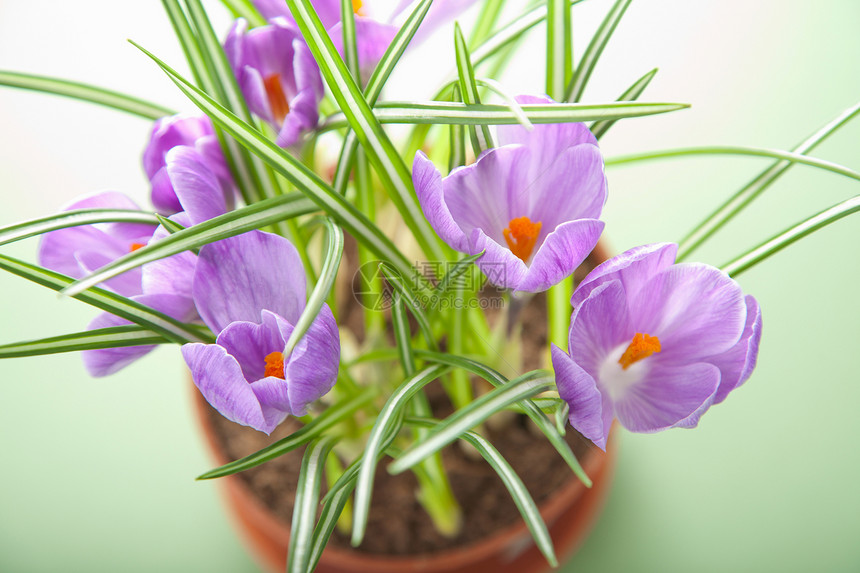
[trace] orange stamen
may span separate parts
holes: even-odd
[[[630,365],[661,351],[661,345],[658,337],[642,333],[636,333],[633,338],[630,344],[618,361],[624,370],[628,369]]]
[[[352,6],[355,14],[360,15],[364,15],[363,7],[363,3],[362,0],[352,0]]]
[[[284,357],[282,352],[272,352],[265,357],[265,368],[264,377],[273,376],[281,379],[285,379],[284,368]]]
[[[133,252],[147,245],[145,245],[145,243],[132,242],[134,243],[131,243],[129,252]]]
[[[266,77],[264,81],[264,85],[272,112],[275,120],[278,124],[282,124],[284,119],[290,110],[289,104],[282,86],[280,74],[275,73]]]
[[[510,220],[508,227],[503,230],[504,237],[511,252],[526,263],[533,251],[542,226],[540,221],[533,223],[528,217],[524,216]]]

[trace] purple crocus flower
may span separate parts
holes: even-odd
[[[323,96],[323,85],[318,66],[297,28],[282,18],[274,18],[268,25],[248,30],[248,23],[243,19],[237,19],[230,31],[223,47],[251,111],[278,130],[277,143],[283,147],[288,147],[298,142],[302,133],[316,127],[319,117],[318,106]]]
[[[551,355],[560,397],[570,405],[570,424],[604,450],[613,417],[632,432],[650,433],[673,427],[695,427],[702,414],[747,380],[755,366],[763,322],[758,304],[751,295],[744,296],[738,283],[714,267],[696,263],[673,264],[677,250],[674,244],[653,244],[632,249],[596,267],[577,288],[572,297],[573,312],[569,338],[570,355],[553,345]]]
[[[572,273],[595,246],[604,226],[598,219],[605,201],[607,190],[602,157],[595,138],[583,123],[537,125],[530,131],[520,126],[506,126],[498,130],[499,146],[483,153],[474,164],[455,169],[445,179],[421,151],[416,155],[413,166],[414,186],[424,214],[438,235],[455,250],[469,254],[485,253],[476,263],[494,285],[519,291],[536,292],[546,290]],[[521,103],[549,103],[549,98],[519,97]]]
[[[182,210],[182,207],[166,169],[166,155],[175,146],[187,146],[193,148],[199,155],[209,170],[213,172],[218,180],[228,206],[232,208],[235,196],[235,185],[211,123],[207,116],[178,114],[158,119],[153,126],[148,144],[143,155],[144,170],[152,185],[151,200],[156,210],[163,215],[170,215]]]
[[[193,290],[194,301],[204,321],[218,336],[215,344],[188,343],[181,348],[196,385],[209,403],[230,420],[269,433],[289,415],[305,415],[308,405],[328,392],[336,381],[340,351],[337,325],[329,308],[325,304],[305,335],[288,356],[284,354],[287,341],[305,305],[305,274],[296,248],[286,238],[259,231],[254,231],[204,246],[201,250],[194,277]]]
[[[41,266],[79,280],[115,259],[148,244],[156,227],[152,225],[129,223],[104,223],[65,228],[47,233],[42,237],[38,251],[38,261]],[[89,195],[65,205],[63,211],[82,209],[108,209],[141,210],[130,198],[119,192],[109,191]],[[141,282],[142,273],[140,269],[135,269],[107,281],[102,286],[119,294],[128,297],[142,293]]]

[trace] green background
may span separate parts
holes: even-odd
[[[860,569],[860,447],[860,377],[857,373],[860,333],[858,299],[860,218],[838,222],[741,276],[740,283],[761,302],[765,326],[758,367],[750,382],[705,416],[698,429],[640,436],[619,431],[620,455],[614,489],[594,533],[565,571],[850,571]],[[178,351],[163,348],[123,372],[105,379],[88,379],[76,355],[3,361],[0,371],[0,571],[255,571],[221,509],[215,483],[194,483],[193,477],[210,466],[190,411],[191,392]],[[592,78],[586,101],[609,101],[650,68],[661,68],[643,100],[691,102],[692,110],[617,124],[602,144],[606,155],[690,145],[729,144],[790,148],[860,99],[860,8],[855,1],[638,1],[633,3]],[[136,118],[53,97],[0,89],[0,224],[50,213],[80,193],[119,189],[145,201],[147,186],[138,161],[150,125]],[[174,64],[182,59],[157,2],[58,1],[37,3],[0,2],[0,67],[88,81],[189,110],[161,73],[123,40],[133,38]],[[610,199],[605,212],[608,242],[616,252],[646,242],[677,240],[716,205],[769,165],[766,160],[727,157],[686,159],[609,169]],[[718,265],[799,220],[857,193],[857,182],[798,165],[694,257]],[[93,310],[10,276],[0,275],[0,341],[9,342],[81,330]],[[854,120],[813,154],[860,170],[860,121]],[[542,91],[542,77],[533,62],[544,58],[540,33],[520,53],[524,62],[504,78],[511,92]],[[425,78],[428,57],[446,70],[452,60],[427,49],[417,51],[396,79],[429,96],[432,83]],[[611,3],[592,0],[574,9],[577,55]],[[31,258],[34,241],[3,248],[4,253]],[[402,87],[391,96],[409,97]]]

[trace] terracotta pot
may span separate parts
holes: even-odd
[[[446,572],[469,573],[522,573],[547,571],[550,567],[535,545],[524,523],[520,520],[506,528],[499,530],[482,540],[468,545],[432,554],[411,556],[388,556],[363,553],[342,547],[328,546],[324,552],[316,571],[323,573],[407,573],[416,572],[429,573]],[[594,448],[580,461],[594,485],[589,489],[574,477],[552,497],[540,506],[540,512],[547,524],[560,562],[569,557],[585,539],[596,521],[608,493],[613,475],[616,456],[615,440],[610,437],[606,454]],[[285,570],[290,526],[279,520],[238,476],[228,476],[219,480],[235,525],[256,561],[265,571],[280,572]],[[217,464],[222,465],[230,461],[219,447],[212,425],[205,409],[207,404],[195,388],[195,401],[198,418]],[[590,257],[592,265],[607,259],[603,246],[599,244]]]

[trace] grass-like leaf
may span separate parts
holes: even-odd
[[[157,333],[172,342],[182,343],[191,342],[213,342],[213,336],[202,333],[199,328],[187,325],[137,302],[107,290],[94,287],[75,294],[73,297],[81,301],[111,313]],[[4,270],[56,291],[61,291],[74,282],[74,279],[39,266],[30,264],[8,256],[0,255],[0,269]]]
[[[456,60],[458,72],[460,92],[464,103],[468,105],[477,105],[481,103],[470,54],[461,30],[459,24],[455,24],[454,35]],[[476,157],[480,155],[482,151],[495,146],[491,132],[487,124],[476,126],[470,126],[469,131],[474,153]]]
[[[491,79],[482,79],[478,78],[476,81],[477,85],[489,89],[504,99],[509,108],[516,116],[520,124],[528,129],[534,127],[523,110],[521,105],[516,101],[515,97],[508,92],[499,82]]]
[[[192,250],[206,244],[264,227],[277,221],[315,211],[316,207],[312,202],[299,194],[293,193],[258,202],[173,233],[125,255],[104,266],[89,276],[76,282],[62,294],[72,296],[106,280],[149,262],[188,250]]]
[[[427,12],[433,0],[422,0],[412,11],[391,42],[373,72],[364,91],[365,99],[370,106],[374,106],[388,78],[405,51]],[[352,162],[358,145],[358,140],[354,132],[350,131],[344,140],[341,151],[340,158],[335,175],[333,186],[340,194],[345,194]]]
[[[470,48],[475,48],[485,41],[491,34],[494,29],[504,7],[505,0],[485,0],[482,4],[482,8],[477,20],[473,26],[469,41]]]
[[[647,87],[658,71],[658,68],[654,68],[639,79],[620,95],[617,101],[633,101],[637,100]],[[614,125],[617,120],[605,120],[593,123],[589,128],[598,140]]]
[[[359,86],[352,77],[338,53],[309,0],[287,0],[287,4],[317,62],[333,95],[367,154],[390,198],[426,255],[440,261],[443,257],[438,239],[421,212],[412,184],[411,172],[375,117]]]
[[[576,102],[580,101],[588,81],[603,51],[632,0],[616,0],[609,12],[598,28],[588,45],[579,64],[576,68],[564,95],[564,101]]]
[[[560,101],[564,96],[566,85],[572,74],[572,62],[573,56],[571,18],[571,11],[568,0],[547,0],[546,60],[546,93],[556,101]]]
[[[456,284],[457,279],[472,268],[472,265],[485,253],[482,250],[480,253],[464,257],[452,265],[436,286],[436,292],[439,294],[444,294],[450,289],[452,284]]]
[[[522,400],[517,404],[542,432],[575,474],[587,487],[591,487],[592,483],[581,466],[567,443],[556,429],[554,425],[532,400]],[[465,370],[480,377],[498,387],[507,384],[507,379],[496,371],[482,363],[460,356],[421,350],[416,350],[416,355],[421,358],[433,362],[447,365]]]
[[[735,277],[798,240],[846,216],[860,211],[860,195],[859,195],[840,203],[805,220],[792,227],[721,267],[730,276]]]
[[[329,455],[333,442],[330,437],[317,440],[309,444],[302,459],[292,516],[288,554],[287,573],[304,573],[311,571],[309,564],[311,556],[310,545],[312,539],[326,457]]]
[[[381,102],[372,111],[380,123],[423,124],[450,124],[473,125],[512,124],[521,123],[521,116],[506,105],[494,104],[469,105],[457,102]],[[531,123],[541,124],[609,120],[656,115],[688,108],[690,104],[676,103],[661,103],[613,102],[602,104],[521,104],[522,112]],[[330,117],[322,127],[321,131],[344,128],[347,124],[341,113]]]
[[[655,159],[669,159],[686,156],[709,155],[736,155],[758,157],[775,158],[794,163],[802,164],[818,168],[848,177],[853,179],[860,180],[860,173],[837,164],[798,153],[764,148],[727,146],[684,148],[649,152],[614,157],[606,159],[606,165],[610,166]]]
[[[314,571],[336,525],[348,502],[356,482],[355,477],[340,487],[329,490],[330,496],[325,500],[310,543],[308,566],[308,571]]]
[[[391,308],[392,326],[399,358],[405,375],[409,377],[413,376],[416,370],[411,340],[411,334],[409,324],[402,297],[398,294],[395,295],[395,301]]]
[[[417,293],[415,293],[408,281],[392,267],[384,263],[380,263],[379,269],[384,275],[390,285],[396,291],[395,295],[400,297],[403,304],[415,318],[422,333],[429,347],[433,349],[437,348],[436,340],[433,335],[429,320]]]
[[[148,329],[135,325],[122,326],[98,329],[29,341],[0,345],[0,358],[8,358],[46,355],[51,354],[98,349],[160,344],[170,342],[168,339]]]
[[[523,400],[552,388],[553,378],[551,374],[540,371],[532,371],[490,391],[467,406],[458,410],[438,425],[421,441],[414,444],[409,448],[388,467],[388,471],[393,474],[398,474],[408,469],[460,437],[463,433],[481,424],[493,414],[516,402]]]
[[[791,167],[795,164],[789,161],[781,160],[773,164],[731,197],[688,234],[679,244],[678,261],[684,260],[694,250],[740,212]],[[860,113],[860,102],[849,108],[795,147],[792,152],[798,154],[805,154],[811,151],[828,137]]]
[[[110,90],[77,82],[49,77],[6,71],[0,71],[0,85],[62,96],[93,103],[129,113],[146,119],[153,120],[166,116],[176,113],[167,108],[135,97]]]
[[[58,214],[17,223],[0,228],[0,245],[39,235],[64,228],[101,223],[134,223],[158,225],[160,221],[154,213],[129,210],[90,209],[64,211]]]
[[[261,158],[322,209],[336,220],[355,238],[382,259],[388,261],[400,271],[408,275],[411,263],[381,230],[353,205],[329,186],[315,173],[267,138],[252,126],[240,120],[210,97],[192,85],[174,70],[143,48],[136,46],[154,60],[169,76],[179,88],[190,99],[216,123],[238,140],[253,153]]]
[[[262,26],[266,24],[266,20],[250,0],[221,0],[221,3],[236,17],[241,17],[246,19],[252,27]]]
[[[326,246],[323,258],[322,266],[317,282],[308,298],[306,306],[294,327],[285,345],[284,355],[289,356],[295,347],[305,334],[319,314],[321,308],[329,296],[342,260],[344,241],[343,231],[329,218],[325,218]]]
[[[369,388],[361,394],[346,401],[332,406],[306,425],[292,434],[252,454],[209,471],[197,477],[198,480],[204,480],[218,478],[237,473],[257,466],[265,462],[280,456],[323,435],[324,432],[347,418],[360,409],[370,404],[377,394],[377,389]]]
[[[497,474],[510,494],[537,546],[547,560],[551,567],[557,567],[558,564],[552,540],[546,525],[534,500],[516,472],[489,440],[474,432],[469,431],[462,434],[460,438],[472,445],[481,455]],[[441,422],[431,419],[408,418],[404,421],[408,425],[415,425],[435,429]]]
[[[377,461],[384,448],[385,438],[395,432],[402,424],[402,412],[409,400],[420,390],[429,383],[445,373],[449,367],[442,365],[436,365],[426,368],[407,380],[397,388],[380,411],[376,421],[369,434],[359,467],[356,486],[352,541],[353,546],[359,545],[365,535]]]

